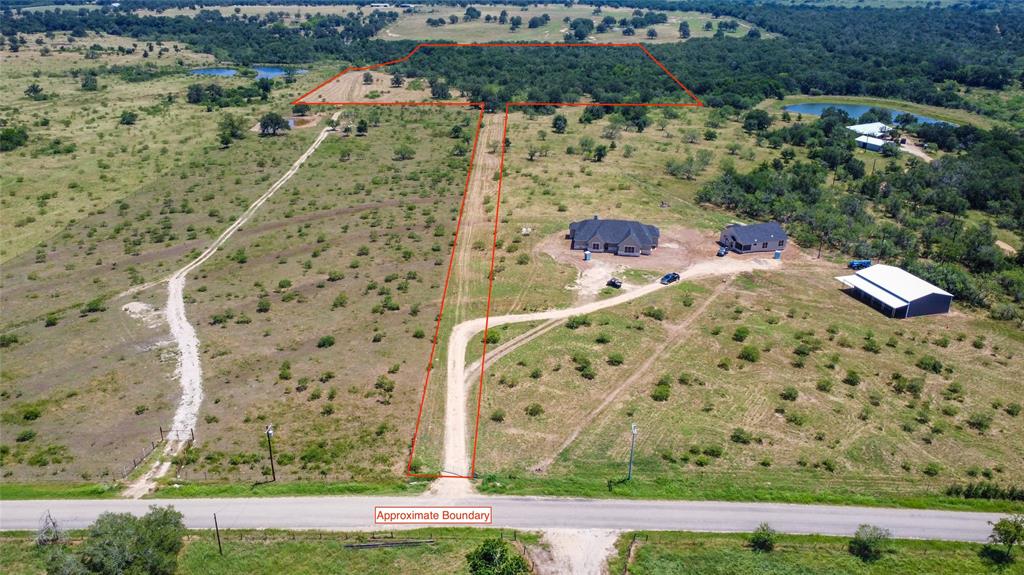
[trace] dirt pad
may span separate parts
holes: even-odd
[[[369,84],[364,83],[364,71],[350,71],[333,80],[306,96],[303,101],[310,104],[321,103],[362,102],[417,102],[430,100],[430,91],[425,80],[421,79],[422,88],[414,91],[408,88],[408,81],[405,87],[399,88],[391,87],[391,75],[383,72],[370,71],[373,81]]]

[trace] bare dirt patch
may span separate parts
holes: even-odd
[[[350,71],[336,78],[304,97],[302,101],[310,104],[323,103],[358,102],[411,102],[428,101],[430,97],[430,92],[426,82],[422,80],[415,84],[408,82],[401,88],[392,87],[391,82],[392,75],[382,72],[372,71],[368,72],[373,80],[369,83],[364,82],[364,71]],[[410,84],[418,89],[411,89]]]

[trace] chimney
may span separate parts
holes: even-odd
[[[593,220],[597,220],[599,219],[598,215],[594,215],[593,218]]]

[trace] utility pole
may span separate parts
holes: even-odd
[[[635,423],[631,423],[631,444],[630,451],[628,468],[627,481],[631,480],[632,476],[633,462],[634,458],[635,444],[638,431],[638,427]]]
[[[270,463],[272,474],[272,481],[276,481],[276,472],[274,462],[272,446],[272,437],[274,432],[272,424],[266,426],[266,434],[268,442],[268,448],[270,459]]]

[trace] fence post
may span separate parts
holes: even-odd
[[[164,441],[164,433],[162,427],[163,426],[159,426],[160,438],[160,442]]]

